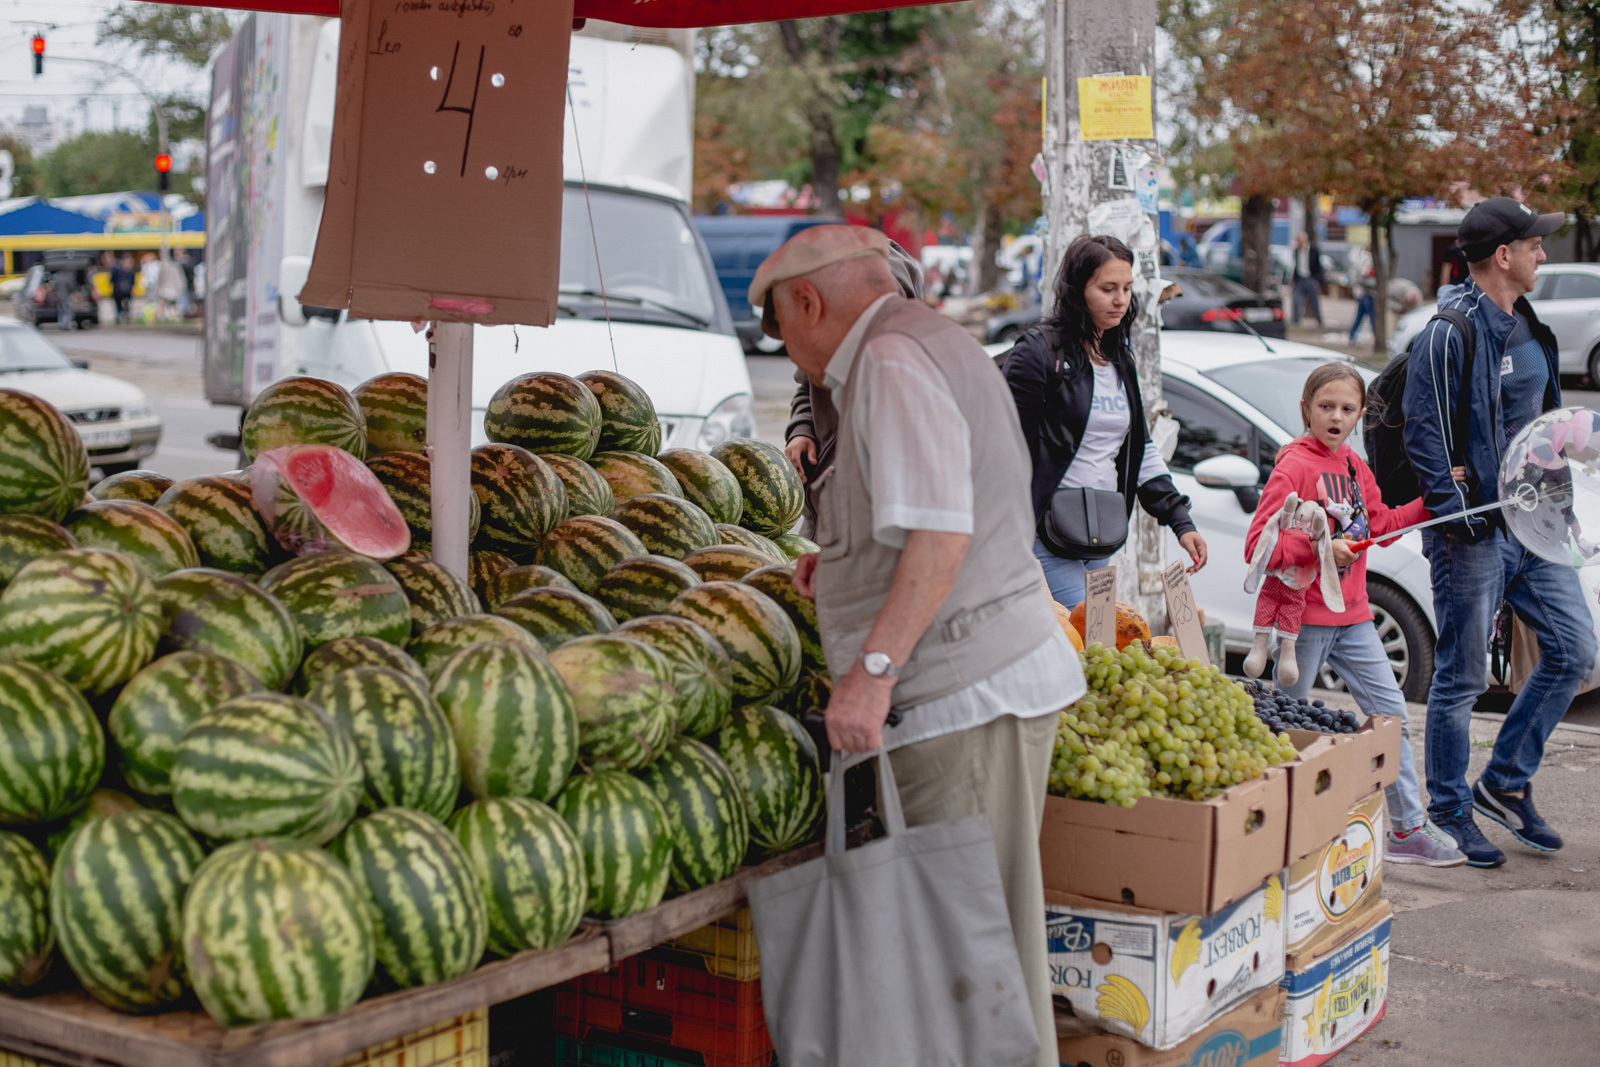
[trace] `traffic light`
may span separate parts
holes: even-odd
[[[154,166],[158,173],[159,190],[164,193],[170,190],[170,172],[172,165],[172,157],[167,153],[160,153],[154,159]]]
[[[36,77],[42,75],[44,55],[46,47],[46,41],[43,35],[35,33],[31,43],[33,55],[33,72]]]

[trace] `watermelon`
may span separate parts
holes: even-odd
[[[88,501],[67,515],[62,525],[80,546],[122,553],[141,566],[152,580],[176,570],[199,567],[199,556],[187,531],[173,518],[149,504],[128,500]]]
[[[602,416],[599,404],[587,386],[572,377],[555,372],[545,371],[523,375],[506,382],[491,397],[484,415],[484,428],[488,440],[516,445],[537,453],[564,453],[586,460],[594,453],[600,435]]]
[[[700,578],[681,561],[660,555],[644,555],[618,563],[602,577],[595,590],[595,596],[619,621],[662,612],[679,593],[700,583]]]
[[[432,548],[431,460],[427,454],[420,452],[391,451],[368,458],[366,465],[393,502],[410,531],[413,550],[428,551]],[[478,495],[467,494],[469,540],[477,535],[480,525],[481,513]]]
[[[411,633],[410,605],[398,582],[380,564],[366,557],[343,551],[329,551],[300,557],[282,564],[263,575],[259,585],[280,600],[302,632],[308,651],[335,638],[356,635],[372,636],[404,646]]]
[[[740,788],[729,768],[711,747],[693,738],[681,737],[671,741],[662,755],[639,775],[663,806],[672,842],[670,886],[678,892],[689,892],[731,876],[741,866],[749,845],[749,827]]]
[[[407,523],[383,486],[365,465],[349,453],[328,444],[306,444],[264,451],[252,466],[251,484],[254,503],[280,545],[299,555],[340,548],[381,562],[401,554],[410,547],[410,532]]]
[[[704,737],[721,728],[728,720],[732,705],[732,669],[727,654],[715,638],[700,625],[674,615],[647,615],[627,622],[618,628],[618,633],[651,646],[664,656],[672,667],[672,682],[677,698],[679,731],[692,737]]]
[[[813,712],[825,712],[832,694],[832,680],[826,668],[802,667],[796,687],[783,700],[781,708],[802,721],[806,715]]]
[[[433,560],[412,558],[391,561],[384,566],[400,585],[407,598],[410,607],[411,633],[413,637],[434,623],[481,611],[481,604],[467,582]]]
[[[464,850],[488,909],[488,950],[502,956],[557,947],[573,934],[582,918],[589,893],[583,853],[574,834],[562,817],[546,804],[519,796],[481,799],[455,812],[448,824]]]
[[[421,452],[426,448],[426,427],[428,383],[422,376],[405,372],[386,372],[361,383],[351,392],[364,417],[366,432],[367,454],[371,456],[390,451]]]
[[[654,455],[661,449],[662,429],[651,398],[637,383],[613,371],[591,370],[578,375],[578,379],[592,391],[601,409],[601,430],[595,451],[622,450]]]
[[[583,857],[588,887],[586,911],[599,919],[618,919],[656,906],[664,894],[671,871],[673,844],[667,814],[651,788],[632,775],[618,771],[601,770],[572,778],[554,802],[555,809],[571,828]]]
[[[318,443],[332,445],[364,460],[367,450],[365,418],[355,399],[348,390],[330,381],[307,377],[287,377],[272,383],[257,393],[246,412],[240,427],[241,452],[252,464],[261,453],[292,445]]]
[[[458,651],[479,643],[508,641],[521,644],[533,651],[542,650],[537,641],[523,628],[510,620],[495,615],[472,614],[444,621],[428,627],[407,645],[407,650],[430,679],[436,679],[445,662]]]
[[[771,538],[772,543],[778,547],[790,561],[797,559],[800,555],[819,552],[819,547],[814,541],[795,533],[783,533]]]
[[[222,847],[205,860],[192,881],[183,914],[182,940],[185,969],[203,1007],[214,1020],[228,1027],[288,1018],[310,1019],[342,1012],[358,1001],[374,973],[375,951],[371,916],[358,883],[338,860],[320,848],[289,840],[250,839]]]
[[[676,448],[661,453],[656,459],[670,470],[678,482],[683,496],[697,505],[716,523],[737,523],[742,513],[743,499],[739,482],[723,463],[707,453],[687,448]]]
[[[568,519],[553,528],[538,549],[535,562],[553,569],[567,577],[582,592],[593,595],[601,578],[620,562],[647,554],[644,545],[632,532],[613,519],[596,516],[583,516]]]
[[[234,840],[257,836],[281,836],[321,844],[334,837],[354,815],[362,795],[364,773],[360,751],[350,733],[325,712],[300,698],[274,693],[261,693],[230,699],[201,716],[181,738],[169,777],[176,812],[192,830],[216,840]]]
[[[800,519],[804,504],[804,489],[798,473],[777,445],[749,438],[734,438],[716,446],[711,454],[729,468],[739,483],[744,504],[739,524],[758,533],[769,536],[788,532]]]
[[[92,820],[132,811],[146,810],[143,805],[126,794],[112,789],[100,788],[93,791],[87,800],[67,817],[45,826],[44,853],[51,861],[58,855],[68,839],[83,825]]]
[[[105,760],[105,740],[101,725],[80,693],[54,675],[26,664],[0,662],[0,826],[48,822],[68,815],[88,798],[100,779]]]
[[[792,850],[815,839],[821,833],[825,807],[822,772],[816,746],[806,729],[793,717],[775,707],[752,705],[734,709],[732,723],[717,734],[718,752],[736,779],[747,811],[751,847],[759,858]]]
[[[397,807],[412,808],[443,819],[453,810],[460,788],[460,767],[451,725],[425,685],[405,674],[384,667],[360,666],[333,673],[312,686],[305,699],[329,714],[354,740],[364,766],[363,805],[369,810]]]
[[[610,516],[614,506],[614,497],[609,483],[584,460],[571,455],[547,452],[539,455],[562,481],[567,492],[568,516],[591,515]]]
[[[794,585],[794,564],[790,563],[780,566],[767,567],[746,574],[741,581],[765,594],[781,607],[793,623],[800,642],[803,666],[825,669],[826,665],[818,628],[815,601],[802,596]]]
[[[739,545],[722,544],[694,552],[685,557],[684,563],[693,570],[702,581],[724,581],[737,582],[753,571],[774,565],[773,560],[761,552]]]
[[[65,549],[79,547],[78,543],[64,528],[48,519],[32,515],[0,515],[0,592],[24,565],[42,556]]]
[[[487,605],[491,610],[517,594],[534,588],[556,588],[576,591],[577,587],[563,575],[551,568],[533,564],[511,567],[494,576],[490,583]]]
[[[0,514],[35,514],[57,523],[82,501],[89,484],[89,460],[83,442],[69,420],[52,405],[32,394],[9,388],[0,388]]]
[[[106,721],[107,730],[117,749],[119,767],[129,786],[147,796],[162,796],[171,793],[170,775],[179,743],[187,729],[209,710],[228,700],[264,689],[261,681],[242,665],[217,655],[191,650],[171,653],[158,659],[137,673],[118,694]]]
[[[305,642],[293,617],[279,600],[242,576],[208,568],[173,572],[153,583],[162,612],[163,630],[158,648],[165,652],[188,650],[215,654],[244,666],[269,689],[281,689],[287,685],[301,659]]]
[[[147,575],[126,556],[94,549],[68,549],[34,560],[19,571],[0,596],[0,656],[46,668],[93,697],[122,684],[150,660],[163,627],[161,605]]]
[[[502,553],[526,563],[548,531],[566,517],[567,504],[564,483],[537,455],[512,444],[486,444],[472,451],[472,487],[480,505],[481,522],[474,547]]]
[[[0,992],[21,993],[38,984],[48,973],[55,940],[50,918],[49,901],[50,866],[32,843],[20,835],[0,830]]]
[[[678,715],[670,662],[652,647],[639,641],[609,633],[573,639],[551,653],[549,659],[572,695],[579,729],[579,755],[587,767],[633,769],[652,762],[676,730]]]
[[[378,968],[389,987],[406,988],[446,981],[473,970],[485,951],[489,921],[483,895],[465,851],[443,823],[427,813],[394,807],[357,820],[327,847],[351,873],[372,919]]]
[[[184,996],[181,939],[184,897],[205,855],[181,821],[161,811],[138,810],[92,820],[73,834],[55,860],[51,882],[51,918],[64,957],[89,994],[115,1010],[136,1013],[158,1012],[173,1005]]]
[[[644,493],[632,497],[615,508],[612,518],[632,530],[651,553],[682,559],[691,552],[721,543],[711,519],[696,505],[680,497],[654,493]]]
[[[731,660],[735,703],[760,703],[781,697],[796,684],[801,658],[800,639],[784,610],[764,594],[739,582],[714,581],[686,590],[668,606],[667,612],[700,624],[718,640]]]
[[[89,496],[96,500],[126,499],[153,505],[174,483],[174,479],[155,471],[140,469],[118,473],[102,480],[89,490]]]
[[[774,540],[736,525],[718,523],[717,528],[721,544],[752,549],[767,558],[769,564],[775,565],[787,562],[788,558]]]
[[[342,671],[357,667],[383,667],[408,676],[426,688],[431,687],[431,680],[411,654],[386,641],[366,636],[353,636],[335,639],[319,647],[306,656],[294,681],[294,692],[302,696],[318,682]]]
[[[608,632],[615,628],[615,621],[606,608],[593,598],[574,590],[545,588],[525,591],[509,599],[495,609],[495,614],[513,621],[529,632],[547,652],[575,637]]]
[[[176,520],[189,533],[202,566],[254,577],[287,558],[287,554],[270,533],[264,520],[256,509],[249,482],[220,476],[209,476],[178,482],[163,494],[155,505]]]
[[[635,452],[619,451],[596,452],[588,461],[611,487],[614,503],[619,506],[635,495],[650,493],[682,496],[681,488],[670,470],[650,456]]]
[[[490,603],[490,586],[495,576],[516,566],[516,562],[507,556],[493,551],[474,550],[469,553],[469,583],[482,603]]]
[[[434,681],[433,694],[449,720],[459,749],[462,783],[475,797],[520,796],[546,801],[555,795],[576,761],[580,734],[572,697],[546,656],[518,642],[494,642],[470,646],[447,659]]]

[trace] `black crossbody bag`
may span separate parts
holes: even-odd
[[[1080,560],[1098,560],[1108,558],[1122,547],[1128,536],[1128,510],[1125,498],[1120,491],[1084,487],[1058,488],[1054,492],[1037,530],[1040,541],[1051,554],[1061,558]],[[1057,382],[1051,393],[1058,393],[1062,364],[1059,345],[1050,327],[1043,327],[1043,334],[1052,351],[1057,353],[1055,368]]]

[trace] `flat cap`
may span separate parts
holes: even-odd
[[[804,275],[841,261],[873,255],[889,260],[891,242],[882,232],[871,227],[840,224],[826,224],[806,228],[793,236],[765,259],[757,269],[749,289],[749,303],[756,308],[763,307],[770,289],[779,282]]]

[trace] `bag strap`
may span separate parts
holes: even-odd
[[[881,813],[887,835],[891,837],[905,833],[906,829],[898,788],[887,751],[882,749],[874,753],[852,754],[834,753],[831,763],[827,793],[826,837],[825,854],[844,853],[846,849],[844,810],[846,806],[844,774],[848,768],[871,759],[876,759],[879,797],[883,808]]]
[[[1460,334],[1463,348],[1463,360],[1461,381],[1452,426],[1452,441],[1458,444],[1463,460],[1465,455],[1465,444],[1470,428],[1470,394],[1476,344],[1475,332],[1467,315],[1458,308],[1442,308],[1435,315],[1433,320],[1447,322]],[[1453,462],[1458,457],[1452,456],[1452,465],[1460,465]]]

